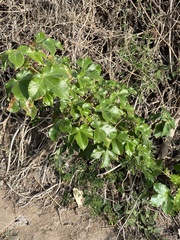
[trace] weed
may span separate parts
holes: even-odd
[[[62,49],[61,42],[48,38],[41,32],[35,35],[35,42],[29,46],[20,46],[15,50],[8,50],[0,55],[4,70],[9,66],[17,72],[16,77],[9,80],[6,84],[6,89],[9,100],[8,110],[14,113],[22,109],[35,121],[37,115],[45,106],[52,109],[52,126],[48,133],[52,141],[61,141],[61,147],[56,153],[53,159],[57,172],[70,191],[75,187],[83,191],[85,201],[85,205],[89,205],[93,214],[98,215],[102,213],[109,219],[110,223],[114,224],[123,216],[129,215],[127,224],[132,225],[137,217],[137,207],[143,199],[147,200],[153,187],[157,194],[151,198],[151,204],[158,207],[162,206],[164,212],[169,213],[179,209],[180,196],[179,189],[174,199],[170,194],[170,190],[161,183],[156,183],[156,178],[162,171],[162,167],[153,157],[153,148],[151,139],[152,129],[146,124],[144,119],[137,116],[129,102],[129,97],[138,94],[134,89],[113,80],[105,80],[101,74],[101,67],[88,57],[78,60],[75,67],[68,58],[57,55],[55,50]],[[121,56],[123,60],[130,64],[131,70],[142,79],[151,74],[159,74],[155,63],[148,55],[150,50],[148,44],[144,47],[141,56],[134,37],[135,44],[127,43],[134,55],[130,57],[126,49],[121,49]],[[155,133],[157,137],[167,134],[169,127],[173,127],[172,119],[164,112],[160,119],[165,122],[163,133],[159,135],[156,128]],[[65,204],[72,196],[70,192],[64,191],[64,200]],[[138,214],[138,219],[145,223],[149,215]],[[153,232],[152,228],[148,229],[143,229],[147,232]],[[172,183],[176,181],[171,177]]]

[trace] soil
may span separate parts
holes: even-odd
[[[162,75],[161,83],[157,87],[158,91],[151,92],[145,87],[141,89],[145,97],[136,105],[136,113],[141,116],[147,116],[152,113],[157,113],[162,106],[170,111],[171,115],[175,116],[179,107],[179,83],[178,79],[179,67],[177,58],[179,54],[179,20],[178,1],[159,1],[153,0],[147,1],[117,0],[93,0],[87,1],[79,0],[0,0],[0,53],[8,49],[23,45],[33,44],[33,35],[43,30],[48,36],[61,41],[64,49],[60,54],[67,56],[74,62],[81,57],[90,56],[94,61],[102,66],[102,71],[104,79],[114,79],[123,83],[127,80],[129,84],[135,80],[133,76],[137,76],[138,72],[131,69],[131,65],[124,62],[120,52],[125,41],[136,35],[141,36],[143,32],[153,36],[151,47],[157,49],[154,53],[157,61],[171,67],[170,73],[166,76]],[[109,225],[103,217],[93,218],[87,208],[78,208],[75,202],[71,205],[63,206],[58,205],[64,189],[55,172],[53,164],[49,161],[59,145],[50,143],[47,137],[50,117],[46,112],[41,115],[43,121],[39,124],[33,123],[21,112],[17,114],[11,114],[7,111],[8,103],[5,91],[5,83],[16,74],[12,70],[8,69],[4,72],[0,69],[0,240],[114,240],[144,240],[148,238],[141,234],[141,229],[125,228],[120,224],[115,228]],[[158,216],[156,225],[161,228],[161,235],[159,240],[180,240],[180,214],[175,217],[165,216],[160,209],[156,209]],[[177,127],[166,161],[169,168],[179,161],[179,136]],[[162,142],[155,139],[155,144],[159,149]],[[121,74],[126,70],[128,75]]]
[[[22,208],[17,207],[12,201],[6,199],[6,192],[1,186],[0,193],[0,209],[1,213],[0,224],[0,240],[62,240],[90,240],[94,239],[99,240],[109,240],[116,239],[116,235],[113,228],[107,225],[106,221],[100,218],[96,219],[92,219],[88,213],[87,209],[83,208],[77,209],[77,210],[64,208],[60,209],[54,209],[54,206],[47,207],[43,207],[41,202],[32,203]]]
[[[77,240],[141,240],[150,239],[157,240],[155,239],[164,240],[176,240],[180,239],[180,213],[176,218],[172,218],[159,214],[156,225],[161,231],[160,238],[147,238],[140,233],[137,228],[129,232],[125,228],[120,235],[118,229],[109,225],[105,218],[99,217],[94,218],[90,214],[88,209],[84,207],[80,208],[74,207],[75,208],[67,207],[59,207],[55,204],[51,204],[50,206],[44,206],[43,201],[39,199],[28,204],[22,207],[18,207],[13,198],[8,197],[7,190],[1,180],[0,193],[0,210],[1,214],[0,221],[0,240]]]

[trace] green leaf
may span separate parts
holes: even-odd
[[[115,117],[117,119],[121,117],[119,116],[122,116],[124,114],[122,110],[120,110],[117,106],[113,106],[110,108],[110,112],[114,118]]]
[[[54,100],[54,99],[52,95],[53,94],[51,94],[48,92],[47,91],[43,98],[43,104],[46,106],[51,106],[52,108]]]
[[[178,191],[174,198],[174,210],[176,211],[180,211],[180,189],[178,189]]]
[[[23,55],[20,53],[14,50],[10,51],[10,52],[8,56],[9,61],[13,64],[14,64],[15,68],[15,70],[16,70],[21,67],[24,63],[25,60]]]
[[[37,74],[33,76],[35,77],[34,78],[29,84],[28,90],[29,94],[29,95],[32,99],[37,100],[43,98],[43,97],[46,93],[46,86],[44,80],[41,75],[42,74]]]
[[[155,183],[154,185],[154,189],[157,193],[162,195],[170,192],[169,188],[165,185],[160,183]]]
[[[136,134],[139,134],[139,131],[142,135],[143,139],[147,139],[150,138],[151,134],[151,130],[149,126],[141,120],[139,118],[139,121],[136,120],[136,124],[137,122],[135,129]]]
[[[104,135],[104,131],[101,131],[103,130],[99,127],[97,127],[94,132],[94,141],[95,143],[99,143],[103,142],[103,141],[105,137]]]
[[[162,136],[163,129],[164,125],[163,123],[159,123],[157,124],[156,124],[154,132],[155,137],[158,138]]]
[[[77,120],[80,116],[78,109],[77,111],[77,106],[73,105],[71,106],[70,115],[74,118],[72,119]]]
[[[44,63],[44,60],[42,59],[46,59],[46,54],[40,51],[36,52],[34,51],[30,51],[29,49],[26,54],[32,59],[36,62],[40,64],[40,65]]]
[[[92,64],[88,69],[87,71],[86,69],[86,75],[92,79],[93,79],[99,82],[102,82],[103,78],[100,76],[100,72],[101,70],[100,66],[96,65],[96,66],[100,67],[99,68],[98,72],[97,70],[92,71],[91,69],[90,71]]]
[[[80,88],[80,89],[83,93],[83,95],[91,88],[92,91],[93,89],[94,85],[93,87],[92,81],[89,77],[85,76],[83,76],[81,77],[79,73],[77,76],[77,77]]]
[[[94,131],[94,143],[99,143],[103,142],[106,147],[108,148],[113,138],[115,138],[117,134],[117,132],[116,128],[111,126],[112,125],[105,124],[101,126],[96,125],[98,124],[92,124],[97,128]]]
[[[5,85],[7,95],[9,95],[11,92],[14,85],[16,84],[17,80],[13,78],[9,80]]]
[[[115,140],[117,139],[113,139],[112,144],[111,142],[112,146],[112,150],[114,153],[118,155],[122,155],[124,152],[124,146],[120,143]]]
[[[170,178],[171,182],[179,187],[180,187],[180,175],[172,174],[171,173]]]
[[[89,138],[93,138],[93,131],[91,127],[90,127],[86,124],[82,124],[79,129],[80,129],[83,134]]]
[[[118,133],[116,138],[118,142],[122,142],[120,143],[124,144],[129,141],[129,135],[124,131],[122,131]]]
[[[19,72],[16,74],[16,79],[19,81],[24,81],[28,82],[33,79],[33,75],[31,71],[24,70]]]
[[[170,214],[173,212],[173,204],[174,200],[172,196],[170,195],[169,194],[166,198],[166,202],[165,200],[162,206],[162,210],[165,212],[163,213]]]
[[[111,160],[109,152],[111,151],[107,150],[103,153],[102,158],[102,162],[100,166],[102,168],[108,167],[110,163]]]
[[[62,113],[68,109],[69,109],[69,107],[68,103],[69,103],[68,99],[61,99],[60,103],[60,107],[59,108]]]
[[[162,133],[162,136],[168,136],[170,132],[170,130],[173,128],[171,126],[167,121],[164,125]]]
[[[3,71],[5,71],[7,67],[8,63],[8,54],[5,52],[4,52],[0,54],[0,59],[2,63],[2,66],[1,67]]]
[[[138,143],[137,140],[131,140],[131,141],[126,143],[125,150],[125,151],[127,155],[131,156],[135,153],[135,149]]]
[[[104,152],[104,150],[100,149],[94,149],[92,155],[91,153],[91,158],[96,159],[100,159],[102,155]]]
[[[28,84],[24,81],[18,81],[20,82],[15,82],[17,83],[13,86],[12,91],[12,92],[16,98],[18,100],[22,102],[27,100],[28,98]]]
[[[67,99],[69,96],[69,88],[67,82],[71,76],[69,71],[70,71],[68,67],[64,65],[53,65],[55,66],[43,68],[45,69],[43,71],[42,77],[49,91],[51,91],[57,96],[63,99]]]
[[[126,142],[125,150],[126,154],[130,156],[134,155],[133,154],[133,150],[132,145],[129,141],[127,144]]]
[[[122,89],[119,93],[119,95],[129,96],[129,91],[126,89]]]
[[[31,79],[32,75],[27,71],[22,71],[24,72],[20,72],[16,75],[17,79],[11,79],[7,82],[5,86],[6,86],[6,92],[8,96],[11,92],[12,92],[16,100],[16,102],[18,101],[20,105],[25,104],[25,102],[28,98],[29,97],[28,92],[28,85]],[[15,108],[15,103],[11,105],[14,106],[14,110],[10,109],[12,110],[10,111],[17,112],[18,107],[16,106]]]
[[[81,131],[78,131],[77,136],[76,134],[75,139],[77,143],[82,150],[85,150],[86,146],[87,148],[88,143],[88,139],[86,135]]]
[[[43,62],[43,58],[46,59],[46,54],[44,52],[40,51],[33,50],[29,47],[25,46],[21,45],[23,46],[19,46],[17,50],[18,52],[28,56],[35,61],[40,64],[44,63]]]
[[[111,151],[107,149],[106,152],[105,150],[102,156],[102,162],[100,166],[102,168],[108,167],[110,165],[111,159],[117,159],[116,155]]]
[[[55,66],[55,64],[51,66],[47,66],[43,69],[43,73],[44,77],[57,77],[65,80],[69,80],[71,77],[71,70],[66,65],[62,64],[58,64],[58,65],[56,64]]]
[[[52,128],[50,129],[48,134],[49,134],[50,139],[55,142],[56,141],[57,141],[59,133],[60,133],[59,126],[59,120],[58,122],[54,124]]]
[[[117,133],[117,132],[116,128],[108,124],[104,124],[101,128],[101,129],[104,133],[104,136],[109,137],[107,138],[114,139],[116,137]]]
[[[14,95],[18,101],[19,100],[21,102],[25,102],[28,98],[29,97],[28,90],[28,86],[33,76],[33,74],[29,71],[22,71],[18,73],[17,72],[16,78],[17,80],[12,81],[14,82],[13,86],[11,90]]]
[[[72,131],[72,127],[71,122],[68,118],[62,118],[64,119],[60,120],[59,124],[59,128],[61,132],[66,133],[70,133]]]
[[[45,83],[49,91],[50,91],[60,98],[65,99],[67,99],[69,96],[69,89],[67,84],[65,80],[62,80],[58,78],[52,77],[53,78],[48,77],[47,79],[47,77],[43,80],[45,80]]]
[[[93,63],[89,65],[88,70],[92,72],[95,72],[99,75],[101,72],[101,68],[99,64],[98,64]]]
[[[32,51],[30,47],[23,45],[22,45],[18,47],[17,50],[19,53],[25,54],[29,51]]]
[[[91,59],[88,57],[87,57],[83,59],[80,59],[77,61],[77,65],[81,67],[81,68],[85,70],[86,69],[90,66],[88,65],[91,65],[93,63]]]
[[[175,120],[172,118],[168,120],[168,123],[170,127],[174,129],[175,127]]]
[[[170,190],[165,185],[160,183],[156,183],[155,185],[154,183],[154,189],[158,194],[152,196],[150,202],[153,206],[157,207],[162,206],[163,211],[167,214],[168,214],[172,213],[173,209],[173,199],[171,195],[170,194]]]
[[[55,45],[58,49],[63,50],[63,48],[61,42],[57,41],[56,41]]]
[[[112,118],[111,114],[108,108],[105,107],[101,109],[102,115],[102,116],[106,122],[109,122],[107,123],[111,122],[111,118]]]
[[[54,39],[48,38],[46,40],[45,38],[42,42],[43,47],[49,52],[50,52],[51,55],[54,55],[56,51],[56,46],[55,48],[56,41]]]
[[[111,100],[109,99],[105,99],[107,100],[103,100],[96,108],[96,111],[101,112],[102,112],[102,116],[107,123],[117,123],[117,120],[119,120],[121,115],[123,115],[124,114],[122,110],[121,110],[116,106],[111,106]]]
[[[45,38],[46,40],[46,36],[44,32],[40,32],[36,34],[35,35],[36,39],[36,43],[41,43]]]

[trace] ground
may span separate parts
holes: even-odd
[[[180,103],[179,96],[179,82],[178,78],[179,70],[179,1],[162,1],[152,0],[148,1],[116,0],[34,0],[0,0],[0,53],[8,49],[17,47],[21,45],[33,45],[34,34],[41,31],[45,32],[48,36],[61,41],[64,49],[57,53],[69,57],[74,64],[81,57],[90,56],[94,61],[102,66],[102,74],[105,79],[114,79],[139,90],[137,99],[131,99],[131,103],[134,107],[137,115],[144,118],[148,123],[153,124],[147,119],[152,113],[156,114],[163,108],[167,109],[173,118],[177,117]],[[5,72],[0,68],[0,202],[0,240],[70,240],[143,240],[147,239],[174,240],[180,239],[180,214],[173,216],[165,215],[161,209],[150,209],[158,214],[155,226],[160,228],[160,237],[149,238],[142,233],[141,229],[127,227],[119,220],[117,226],[111,226],[104,216],[93,218],[88,208],[78,208],[75,200],[71,194],[71,204],[60,204],[65,187],[61,181],[51,160],[61,143],[52,143],[47,136],[51,123],[51,112],[43,112],[40,118],[40,123],[31,121],[23,112],[12,114],[7,111],[8,101],[5,89],[5,83],[11,78],[15,76],[15,72],[8,68]],[[165,164],[171,171],[174,165],[179,162],[179,131],[178,122],[169,143],[169,147],[165,149],[166,154],[163,156]],[[153,139],[156,150],[155,157],[157,157],[162,143],[168,139]]]
[[[42,203],[38,202],[32,203],[22,208],[18,208],[13,202],[6,198],[6,192],[1,186],[0,195],[0,207],[1,211],[0,228],[0,240],[42,240],[40,239],[48,240],[71,240],[86,240],[84,239],[90,240],[94,239],[99,240],[111,240],[117,238],[112,227],[108,226],[107,222],[100,218],[96,219],[92,219],[86,209],[76,209],[78,210],[64,208],[60,209],[55,209],[54,206],[47,207],[43,207]]]

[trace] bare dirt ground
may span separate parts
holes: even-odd
[[[2,185],[0,191],[0,240],[75,240],[119,240],[123,239],[134,240],[145,240],[145,238],[132,232],[123,232],[118,235],[118,230],[109,225],[105,219],[99,218],[92,218],[86,208],[75,209],[67,208],[55,208],[54,205],[46,207],[43,206],[42,201],[36,201],[20,208],[14,203],[13,199],[6,198],[7,192]],[[173,220],[167,217],[160,216],[158,222],[158,227],[161,227],[163,238],[158,238],[156,239],[171,240],[178,240],[180,237],[180,232],[179,219],[177,218]]]
[[[91,219],[87,210],[83,208],[84,209],[78,209],[76,210],[64,208],[55,210],[53,206],[49,207],[44,207],[38,202],[30,204],[22,208],[19,208],[14,205],[12,201],[6,199],[6,192],[1,187],[0,194],[0,209],[1,213],[0,224],[0,239],[3,240],[43,240],[41,239],[48,240],[86,240],[84,239],[90,240],[94,239],[99,240],[111,240],[116,238],[113,228],[107,225],[107,222],[102,219]]]
[[[168,109],[174,117],[179,107],[179,85],[178,78],[175,74],[178,66],[177,59],[180,52],[178,47],[179,35],[179,1],[175,0],[170,1],[166,0],[162,1],[153,0],[147,1],[117,0],[51,0],[0,0],[0,53],[10,48],[14,48],[23,44],[30,44],[37,32],[43,31],[49,36],[61,41],[64,49],[62,55],[67,56],[74,62],[81,57],[89,56],[102,66],[103,78],[112,79],[123,82],[128,81],[128,83],[135,80],[134,76],[138,76],[139,72],[134,70],[131,64],[124,62],[119,53],[124,43],[128,43],[136,36],[149,34],[153,37],[152,46],[155,50],[154,54],[158,64],[159,60],[166,66],[171,68],[169,76],[162,76],[161,82],[154,91],[150,91],[142,84],[141,80],[136,82],[140,85],[144,98],[136,104],[136,113],[141,116],[146,116],[150,113],[156,113],[163,106]],[[47,137],[50,116],[42,116],[43,121],[39,124],[33,126],[23,113],[11,114],[7,111],[8,104],[5,93],[5,83],[16,74],[10,70],[4,72],[0,71],[0,196],[0,240],[100,240],[146,240],[145,236],[141,234],[140,229],[124,228],[121,224],[116,228],[109,226],[105,218],[93,218],[90,214],[88,209],[84,208],[78,209],[75,202],[66,206],[57,204],[62,201],[61,196],[64,190],[60,180],[55,173],[54,165],[50,161],[52,155],[59,146],[50,142]],[[153,240],[180,240],[180,215],[173,217],[165,216],[160,210],[158,213],[157,226],[161,228],[161,237]],[[170,166],[179,161],[179,135],[177,130],[170,147],[168,156],[165,160]],[[157,147],[160,147],[161,142],[156,141]]]

